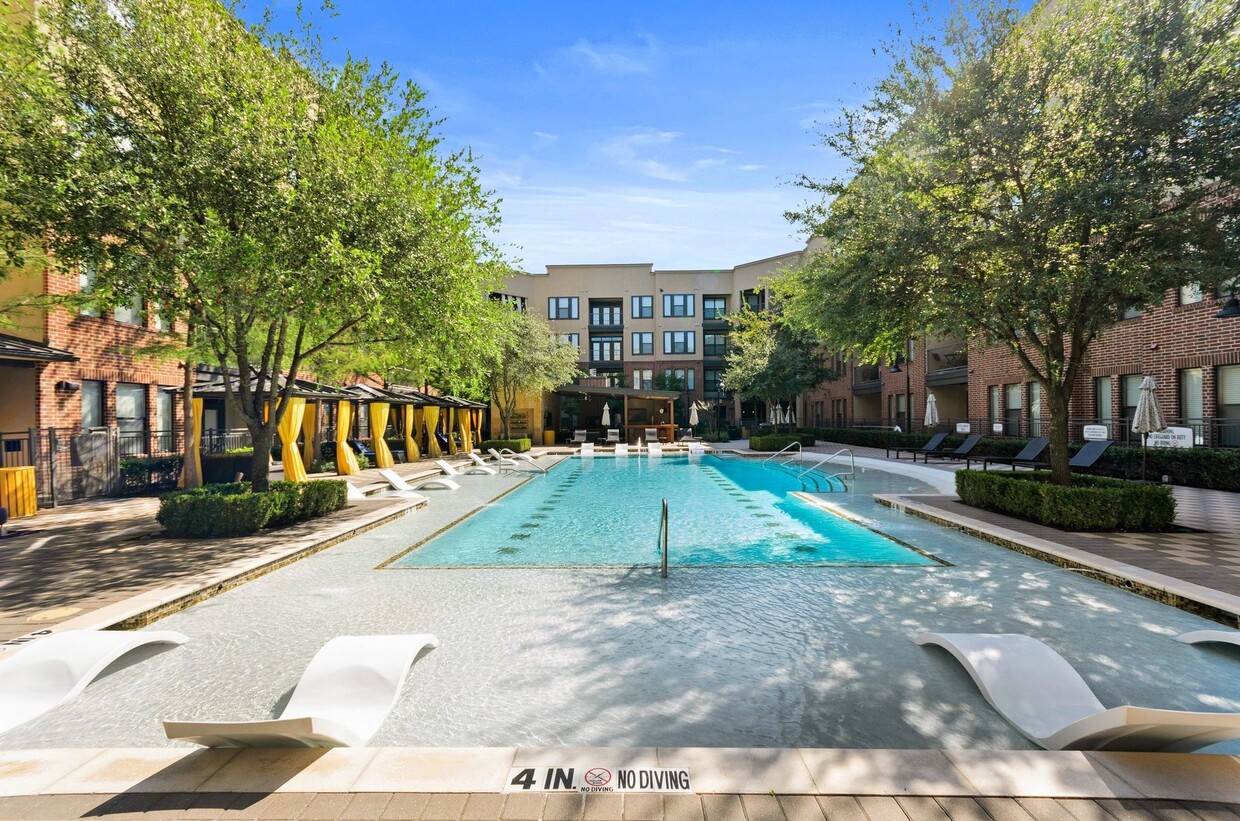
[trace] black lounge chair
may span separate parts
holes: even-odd
[[[983,470],[988,470],[988,465],[992,463],[1010,465],[1014,471],[1016,466],[1033,466],[1039,463],[1039,458],[1049,445],[1049,438],[1041,437],[1030,440],[1026,445],[1017,455],[1008,457],[1000,456],[988,456],[980,458]],[[967,467],[971,468],[971,458],[966,457]]]
[[[910,452],[914,454],[913,459],[915,462],[917,453],[931,452],[939,449],[948,435],[947,433],[936,433],[930,440],[920,447],[889,447],[885,450],[887,458],[890,458],[891,454],[895,452],[897,460],[900,459],[899,453]]]
[[[1114,444],[1114,440],[1088,441],[1069,461],[1069,470],[1084,470],[1094,467],[1098,460],[1109,447]],[[1050,468],[1050,463],[1046,461],[1040,461],[1030,465],[1037,468]]]
[[[375,452],[359,440],[354,439],[346,440],[351,449],[358,455],[367,457],[369,459],[373,460],[375,456]]]
[[[969,455],[982,439],[984,435],[978,434],[972,434],[967,437],[959,447],[952,449],[943,448],[933,451],[929,451],[922,453],[923,460],[927,463],[931,457],[938,458],[961,459],[967,459]]]

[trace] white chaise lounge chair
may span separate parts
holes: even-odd
[[[647,443],[648,457],[653,458],[663,456],[663,445],[660,443],[655,441],[651,441]]]
[[[988,702],[1021,733],[1048,750],[1092,750],[1185,752],[1240,737],[1240,713],[1191,712],[1123,706],[1106,709],[1081,677],[1059,653],[1035,638],[1018,634],[956,634],[925,632],[914,639],[919,645],[936,644],[949,651],[964,667]]]
[[[615,444],[620,442],[620,433],[619,429],[607,429],[605,443],[608,444]]]
[[[461,486],[451,479],[440,475],[426,477],[410,483],[390,469],[382,469],[378,472],[389,484],[394,490],[415,495],[417,490],[426,487],[439,487],[451,490],[458,490]]]
[[[208,747],[329,747],[364,746],[378,730],[399,697],[409,670],[424,649],[438,647],[439,641],[432,634],[336,637],[323,646],[309,663],[278,719],[238,722],[163,721],[168,739],[190,741]]]
[[[357,486],[346,481],[346,498],[348,502],[365,501],[367,497]]]
[[[1177,637],[1177,641],[1188,644],[1217,643],[1234,645],[1240,648],[1240,631],[1232,630],[1200,630],[1183,634]]]
[[[136,649],[155,644],[180,645],[188,640],[184,634],[171,631],[125,631],[70,630],[45,637],[0,658],[0,735],[45,713],[76,696],[114,662]]]
[[[523,461],[533,465],[537,466],[536,462],[529,454],[519,453],[506,449],[499,451],[493,448],[489,448],[488,451],[494,459],[496,464],[511,467],[518,467],[519,461]]]
[[[475,474],[498,475],[498,471],[494,468],[486,465],[472,464],[460,469],[456,468],[444,460],[435,460],[435,464],[442,470],[445,475],[452,477],[468,474]]]
[[[388,484],[392,490],[393,494],[406,498],[411,499],[416,502],[427,501],[427,497],[417,492],[413,486],[393,470],[391,468],[378,470],[379,474]]]
[[[615,447],[615,457],[627,457],[629,454],[629,445],[626,443],[618,443]]]
[[[583,443],[580,447],[579,453],[582,458],[591,458],[595,456],[594,443]]]

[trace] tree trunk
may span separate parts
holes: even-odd
[[[1046,396],[1050,417],[1050,453],[1051,479],[1054,484],[1069,485],[1071,481],[1069,446],[1069,392],[1062,386],[1047,383],[1046,388]]]
[[[265,492],[269,490],[270,482],[269,476],[271,452],[274,444],[275,436],[274,430],[264,430],[268,426],[264,425],[257,434],[251,427],[251,436],[254,447],[251,464],[251,482],[253,493]]]
[[[195,447],[193,435],[194,421],[193,406],[194,366],[188,357],[184,363],[183,402],[182,414],[183,418],[183,488],[188,489],[200,487],[202,483],[202,478],[197,469],[197,461],[195,457]]]

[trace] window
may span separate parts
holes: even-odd
[[[558,339],[561,344],[572,344],[577,350],[580,354],[580,338],[578,333],[564,333],[558,335]]]
[[[1203,293],[1200,283],[1193,283],[1188,285],[1182,286],[1178,289],[1179,301],[1179,305],[1186,305],[1200,303],[1203,299]]]
[[[1136,409],[1140,394],[1139,388],[1144,376],[1140,374],[1129,374],[1121,377],[1121,399],[1123,423],[1122,435],[1125,441],[1134,440],[1139,442],[1140,436],[1131,432],[1131,424],[1136,415]]]
[[[988,387],[988,416],[989,420],[992,425],[1000,421],[1000,386],[993,385]]]
[[[846,423],[847,415],[846,399],[831,399],[832,417],[837,427],[841,427]]]
[[[82,405],[81,424],[84,429],[104,426],[104,382],[84,379],[81,390],[81,399]]]
[[[155,430],[156,436],[156,448],[161,452],[171,452],[174,448],[174,406],[175,396],[171,389],[165,388],[159,388],[157,395]]]
[[[663,375],[670,385],[677,384],[681,385],[680,390],[691,391],[695,389],[695,369],[665,369]]]
[[[165,331],[172,331],[174,327],[175,318],[172,311],[164,307],[156,302],[152,302],[150,306],[151,318],[151,326],[154,330]]]
[[[665,294],[663,298],[663,317],[694,317],[694,296],[690,294]]]
[[[750,310],[755,311],[762,311],[765,307],[765,296],[763,291],[759,290],[746,290],[741,292],[742,299]]]
[[[718,319],[722,319],[726,313],[726,297],[703,297],[703,319],[707,320]]]
[[[1240,365],[1218,366],[1216,374],[1217,416],[1220,423],[1217,444],[1230,447],[1240,446]]]
[[[653,332],[636,332],[632,333],[631,352],[634,355],[653,355]]]
[[[95,268],[85,263],[80,269],[79,274],[79,289],[82,294],[89,294],[93,290],[96,273]],[[97,307],[87,305],[81,308],[79,312],[82,316],[98,317],[100,315]]]
[[[620,304],[591,305],[591,311],[590,324],[594,325],[611,326],[618,326],[622,325],[621,306]]]
[[[1203,414],[1203,372],[1201,368],[1180,369],[1179,376],[1179,406],[1181,421],[1187,424],[1194,424],[1201,421]]]
[[[579,297],[550,297],[548,300],[548,319],[552,320],[579,319]]]
[[[1121,314],[1121,320],[1127,320],[1141,317],[1144,313],[1143,307],[1139,306],[1135,306],[1124,309]]]
[[[1027,389],[1029,400],[1030,436],[1038,437],[1042,435],[1041,420],[1041,385],[1037,382],[1031,382],[1027,384]]]
[[[907,404],[907,394],[888,394],[888,414],[889,424],[902,426],[906,424]]]
[[[146,453],[147,407],[147,389],[146,385],[127,383],[117,383],[115,387],[116,419],[119,435],[120,454],[124,456]]]
[[[722,393],[721,381],[722,375],[722,370],[718,369],[709,368],[704,370],[703,385],[704,394],[711,395]]]
[[[527,298],[500,292],[491,292],[490,299],[509,306],[520,312],[525,313],[527,306]]]
[[[1108,376],[1095,378],[1095,412],[1097,423],[1110,427],[1112,420],[1112,378]]]
[[[703,338],[703,355],[709,357],[724,357],[726,353],[727,341],[727,334],[722,334],[704,333]]]
[[[143,315],[143,300],[139,297],[135,296],[130,300],[128,304],[116,307],[113,312],[113,317],[116,321],[128,324],[140,326],[144,324]]]
[[[646,319],[653,318],[653,296],[649,295],[645,296],[635,296],[631,297],[631,316],[635,319]]]
[[[1020,423],[1022,407],[1021,383],[1005,385],[1005,416],[1004,420],[1005,426],[1004,435],[1017,436],[1020,432]]]
[[[663,354],[690,354],[695,353],[695,331],[665,331],[663,335]]]
[[[613,337],[592,337],[591,342],[591,362],[620,362],[622,358],[622,339],[618,336]]]
[[[632,385],[634,389],[641,390],[651,390],[653,387],[653,370],[648,369],[642,370],[634,370],[632,374]]]

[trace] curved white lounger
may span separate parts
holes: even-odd
[[[240,722],[163,721],[167,737],[213,747],[330,747],[363,746],[375,735],[397,700],[409,671],[423,649],[438,647],[439,641],[432,634],[336,637],[323,646],[308,665],[280,716],[276,719]]]
[[[450,476],[457,476],[467,474],[475,474],[498,475],[498,471],[494,468],[486,465],[471,464],[459,469],[444,460],[435,460],[435,464],[440,468],[445,475]]]
[[[1188,644],[1215,643],[1220,643],[1240,646],[1240,631],[1230,630],[1201,630],[1186,633],[1177,637],[1177,641]]]
[[[392,489],[394,495],[414,500],[416,502],[427,501],[426,497],[416,492],[413,486],[410,484],[391,469],[379,469],[379,474],[389,485]]]
[[[32,643],[0,663],[0,735],[37,717],[76,696],[110,665],[133,650],[152,644],[180,645],[188,640],[184,634],[171,631],[120,631],[70,630],[48,636]]]
[[[937,644],[950,652],[966,669],[987,701],[1024,735],[1048,750],[1188,751],[1240,737],[1240,714],[1179,711],[1122,706],[1110,709],[1104,708],[1082,677],[1058,653],[1037,639],[1017,634],[954,634],[926,632],[915,637],[918,645]]]
[[[530,455],[523,453],[518,453],[506,448],[502,451],[498,451],[493,448],[488,448],[488,453],[494,458],[495,463],[511,467],[518,467],[518,460],[537,466],[536,461]]]

